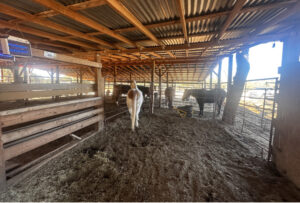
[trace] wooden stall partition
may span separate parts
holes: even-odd
[[[48,104],[11,110],[4,111],[0,112],[0,139],[0,175],[1,181],[0,186],[1,190],[6,188],[6,167],[5,162],[32,150],[79,130],[97,123],[103,123],[104,116],[103,103],[103,97],[94,97],[92,98],[88,98]]]

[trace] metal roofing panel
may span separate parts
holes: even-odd
[[[25,23],[21,23],[29,27],[40,30],[54,34],[62,36],[67,36],[68,34],[60,32],[56,30],[54,30],[50,28],[45,27],[31,22],[23,22]]]
[[[179,18],[179,15],[177,14],[177,10],[176,6],[175,1],[171,0],[121,0],[121,1],[135,17],[136,17],[144,24],[149,24],[155,22],[159,22],[172,19]]]
[[[93,7],[95,8],[90,8],[78,11],[80,13],[106,27],[111,29],[115,29],[131,27],[132,25],[125,19],[116,12],[109,6],[107,5],[102,5],[104,6]]]
[[[236,0],[184,0],[185,9],[185,13],[186,17],[189,17],[204,14],[209,13],[226,10],[231,9],[232,9],[234,1]]]
[[[81,23],[69,18],[69,17],[61,15],[57,15],[48,18],[49,20],[55,23],[60,24],[66,27],[86,33],[92,32],[96,32],[97,31]]]
[[[32,0],[1,0],[1,3],[4,3],[17,9],[22,11],[27,12],[31,14],[34,14],[48,10],[48,9],[41,5],[36,3]]]
[[[55,0],[66,6],[73,4],[74,4],[85,2],[89,0],[87,0]]]

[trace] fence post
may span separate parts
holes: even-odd
[[[151,75],[150,90],[150,114],[153,114],[154,110],[154,83],[155,67],[155,62],[154,60],[151,68]]]
[[[6,188],[6,177],[5,164],[4,151],[2,137],[2,131],[1,122],[0,123],[0,191],[4,191]],[[0,116],[0,121],[1,121],[1,117]]]
[[[273,134],[274,118],[275,114],[275,110],[276,100],[278,88],[278,78],[276,78],[274,92],[273,104],[272,111],[272,116],[271,123],[270,132],[269,143],[268,156],[267,160],[270,161],[272,153],[272,148]]]
[[[267,88],[265,88],[264,94],[263,107],[261,121],[261,126],[263,129],[263,122],[265,109],[266,97]]]

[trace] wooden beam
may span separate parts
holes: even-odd
[[[128,39],[118,34],[104,26],[93,20],[84,16],[84,15],[77,13],[79,12],[74,11],[69,8],[54,0],[33,0],[38,3],[54,10],[60,13],[61,14],[66,16],[72,19],[90,27],[119,40],[125,43],[133,46],[136,47],[136,44],[131,41]],[[110,46],[112,45],[106,42],[106,46]]]
[[[51,29],[59,31],[65,33],[97,43],[103,45],[107,47],[114,47],[113,45],[97,38],[90,36],[78,31],[65,26],[60,25],[53,22],[52,21],[40,18],[37,18],[33,15],[29,13],[24,12],[12,7],[7,5],[3,3],[0,3],[0,12],[5,14],[11,16],[28,21],[38,24],[42,26],[51,28]],[[102,48],[104,47],[100,47],[98,48]]]
[[[185,41],[187,43],[189,43],[187,30],[186,25],[185,15],[184,6],[184,0],[176,0],[176,4],[178,12],[179,12],[180,20],[182,27],[183,32]]]
[[[238,13],[240,13],[243,7],[243,6],[247,0],[237,0],[235,3],[233,8],[226,20],[221,29],[219,33],[218,32],[217,40],[221,39],[223,35],[234,19]]]
[[[32,56],[39,58],[47,59],[51,60],[64,62],[74,64],[89,66],[93,67],[97,67],[101,68],[101,64],[91,61],[83,59],[77,58],[70,56],[59,54],[54,53],[41,50],[37,49],[32,49]]]
[[[170,51],[166,51],[167,55],[168,53],[170,57],[175,58],[177,57]]]
[[[158,58],[163,58],[158,54],[157,54],[154,52],[149,52],[149,54],[154,56]]]
[[[289,35],[289,33],[281,33],[279,34],[272,34],[256,36],[252,36],[251,38],[247,37],[247,39],[237,39],[225,40],[221,40],[218,42],[218,46],[222,46],[240,44],[247,44],[255,42],[257,43],[260,42],[268,42],[276,40],[279,40]],[[160,47],[148,48],[144,48],[142,51],[143,52],[165,51],[177,50],[196,49],[202,49],[208,47],[213,47],[211,46],[215,44],[214,43],[210,41],[211,42],[203,42],[187,44],[179,45],[175,45],[165,46],[165,48],[164,49]],[[136,53],[141,52],[141,50],[137,49],[129,49],[127,50],[120,51],[116,50],[107,50],[107,53]],[[104,52],[99,52],[102,53]]]
[[[151,68],[151,75],[150,90],[150,105],[149,110],[150,108],[150,114],[153,114],[154,112],[154,101],[155,103],[154,96],[154,83],[155,67],[155,61],[153,61]]]
[[[80,10],[96,7],[101,6],[106,4],[106,0],[89,0],[87,1],[86,1],[69,5],[66,7],[68,8],[75,11]],[[49,10],[41,12],[33,15],[36,17],[38,17],[47,18],[52,17],[60,14],[54,10]],[[13,19],[15,20],[11,20],[11,22],[18,23],[25,22],[20,19]]]
[[[107,3],[118,13],[131,23],[154,42],[158,45],[163,45],[145,26],[124,6],[120,1],[117,0],[107,0]]]

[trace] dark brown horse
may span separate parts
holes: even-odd
[[[167,87],[165,90],[165,95],[166,105],[168,105],[169,109],[172,109],[173,107],[173,100],[175,97],[175,88],[173,87]]]
[[[221,107],[224,100],[226,96],[226,92],[222,89],[218,88],[218,89],[207,90],[203,89],[186,89],[182,98],[182,100],[186,100],[189,99],[190,96],[192,96],[197,100],[199,107],[200,111],[199,114],[200,116],[203,115],[204,104],[207,103],[215,103],[217,107],[218,116],[220,113]]]

